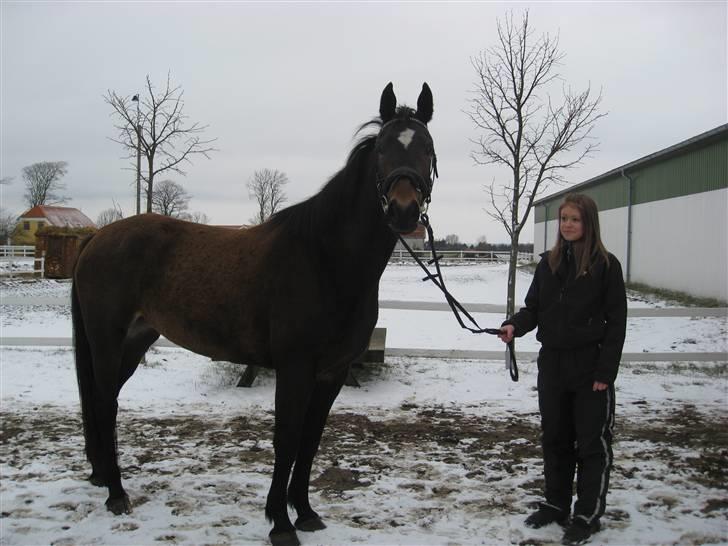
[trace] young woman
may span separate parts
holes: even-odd
[[[611,445],[615,403],[614,387],[625,337],[627,308],[624,282],[619,262],[601,243],[597,206],[592,199],[582,194],[568,194],[560,206],[557,242],[551,250],[543,254],[526,297],[524,308],[502,324],[500,337],[505,343],[538,327],[537,338],[542,344],[538,359],[538,392],[541,417],[545,486],[545,500],[525,521],[526,526],[538,528],[554,522],[567,526],[562,544],[582,544],[600,528],[599,520],[604,513],[612,459]],[[570,522],[573,484],[575,472],[577,499]]]

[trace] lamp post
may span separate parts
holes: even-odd
[[[135,129],[136,129],[137,143],[137,157],[136,180],[136,214],[139,215],[140,213],[140,168],[141,162],[140,133],[139,120],[140,122],[139,95],[137,94],[133,96],[132,101],[137,103],[137,119]]]

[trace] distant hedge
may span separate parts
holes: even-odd
[[[53,236],[82,237],[95,233],[98,229],[90,227],[81,227],[79,228],[51,226],[43,226],[36,232],[36,236],[44,236],[49,235]]]

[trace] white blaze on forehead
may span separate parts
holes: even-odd
[[[398,138],[399,141],[401,142],[405,149],[407,149],[411,142],[415,133],[413,129],[408,128],[401,132]]]

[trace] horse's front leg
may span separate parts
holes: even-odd
[[[314,386],[314,368],[303,365],[276,370],[275,417],[274,442],[275,461],[272,481],[267,499],[265,513],[267,519],[273,523],[273,529],[268,533],[273,546],[298,546],[299,544],[295,529],[289,518],[287,508],[287,487],[291,469],[298,453],[305,416]]]
[[[288,501],[296,510],[298,516],[295,525],[297,529],[304,531],[316,531],[326,527],[320,517],[311,507],[309,500],[309,487],[312,462],[318,450],[324,427],[331,408],[341,389],[346,377],[346,370],[332,380],[318,382],[315,387],[313,393],[304,422],[302,436],[288,493]]]

